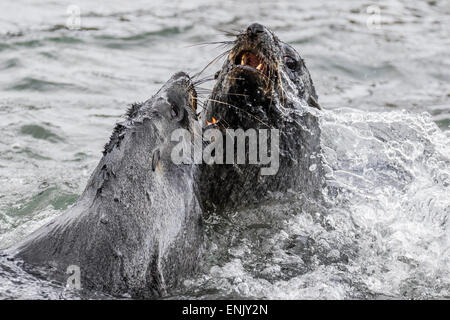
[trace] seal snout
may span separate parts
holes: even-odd
[[[247,27],[246,31],[240,34],[238,37],[234,47],[231,51],[229,56],[229,60],[232,65],[233,71],[241,72],[252,75],[255,79],[262,80],[266,83],[273,80],[274,75],[276,74],[277,62],[273,53],[274,49],[273,38],[269,29],[258,23],[253,23]]]
[[[187,98],[189,107],[192,111],[196,111],[197,107],[197,93],[195,89],[195,86],[189,74],[183,71],[179,71],[173,75],[171,79],[174,84],[178,85],[183,93],[183,94],[187,93]]]
[[[257,37],[258,35],[259,34],[264,32],[265,30],[264,26],[258,23],[252,23],[247,29],[247,34],[252,37]]]
[[[181,80],[186,81],[190,81],[190,77],[187,73],[183,71],[179,71],[172,76],[171,80],[173,81],[177,81]]]

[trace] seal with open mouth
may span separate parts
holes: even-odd
[[[224,164],[202,165],[198,175],[198,191],[202,206],[206,210],[230,210],[240,206],[260,202],[270,194],[292,190],[296,193],[300,192],[306,196],[316,197],[320,195],[323,186],[320,141],[320,130],[318,122],[319,106],[313,82],[303,60],[293,47],[279,40],[273,32],[260,24],[254,23],[237,37],[222,68],[216,75],[217,80],[205,110],[202,123],[213,119],[216,126],[222,130],[225,141],[226,129],[279,129],[279,169],[275,175],[261,175],[261,165],[247,164],[234,165]]]
[[[193,134],[196,103],[196,92],[188,75],[181,72],[176,74],[148,101],[132,106],[125,121],[116,125],[110,141],[105,147],[104,155],[91,177],[84,192],[74,206],[55,220],[39,229],[22,242],[6,251],[10,256],[23,261],[24,270],[44,270],[45,274],[64,283],[67,278],[66,271],[69,266],[77,266],[80,271],[81,288],[117,295],[129,295],[133,297],[148,298],[159,296],[173,288],[180,280],[190,275],[196,270],[203,241],[201,210],[193,191],[193,165],[176,165],[171,160],[171,151],[175,143],[171,141],[171,131],[181,128],[188,130]]]

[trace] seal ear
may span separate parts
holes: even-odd
[[[160,159],[160,150],[158,149],[154,151],[152,157],[152,171],[155,171]]]
[[[322,108],[317,101],[313,96],[309,96],[308,101],[307,101],[309,105],[320,110],[322,110]]]

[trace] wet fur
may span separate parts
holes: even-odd
[[[173,164],[170,158],[172,143],[169,138],[172,130],[183,127],[188,130],[193,117],[188,108],[184,108],[187,120],[178,122],[165,118],[166,95],[180,94],[181,100],[184,93],[187,101],[188,93],[185,86],[177,82],[174,76],[154,97],[144,103],[131,105],[125,120],[115,127],[101,159],[79,200],[63,214],[31,235],[21,243],[7,250],[10,256],[23,261],[31,269],[43,269],[48,278],[59,281],[64,285],[67,278],[66,272],[68,265],[78,265],[81,269],[81,282],[83,290],[95,290],[117,296],[128,295],[137,298],[154,298],[168,293],[184,279],[196,271],[201,252],[203,235],[201,210],[194,193],[193,166]],[[157,169],[152,168],[152,156],[157,149],[160,156]]]

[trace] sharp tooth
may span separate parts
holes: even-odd
[[[247,59],[245,59],[248,54],[246,53],[242,55],[244,56],[241,57],[241,65],[245,65],[245,60]]]
[[[257,70],[261,70],[263,66],[261,62],[256,68]]]

